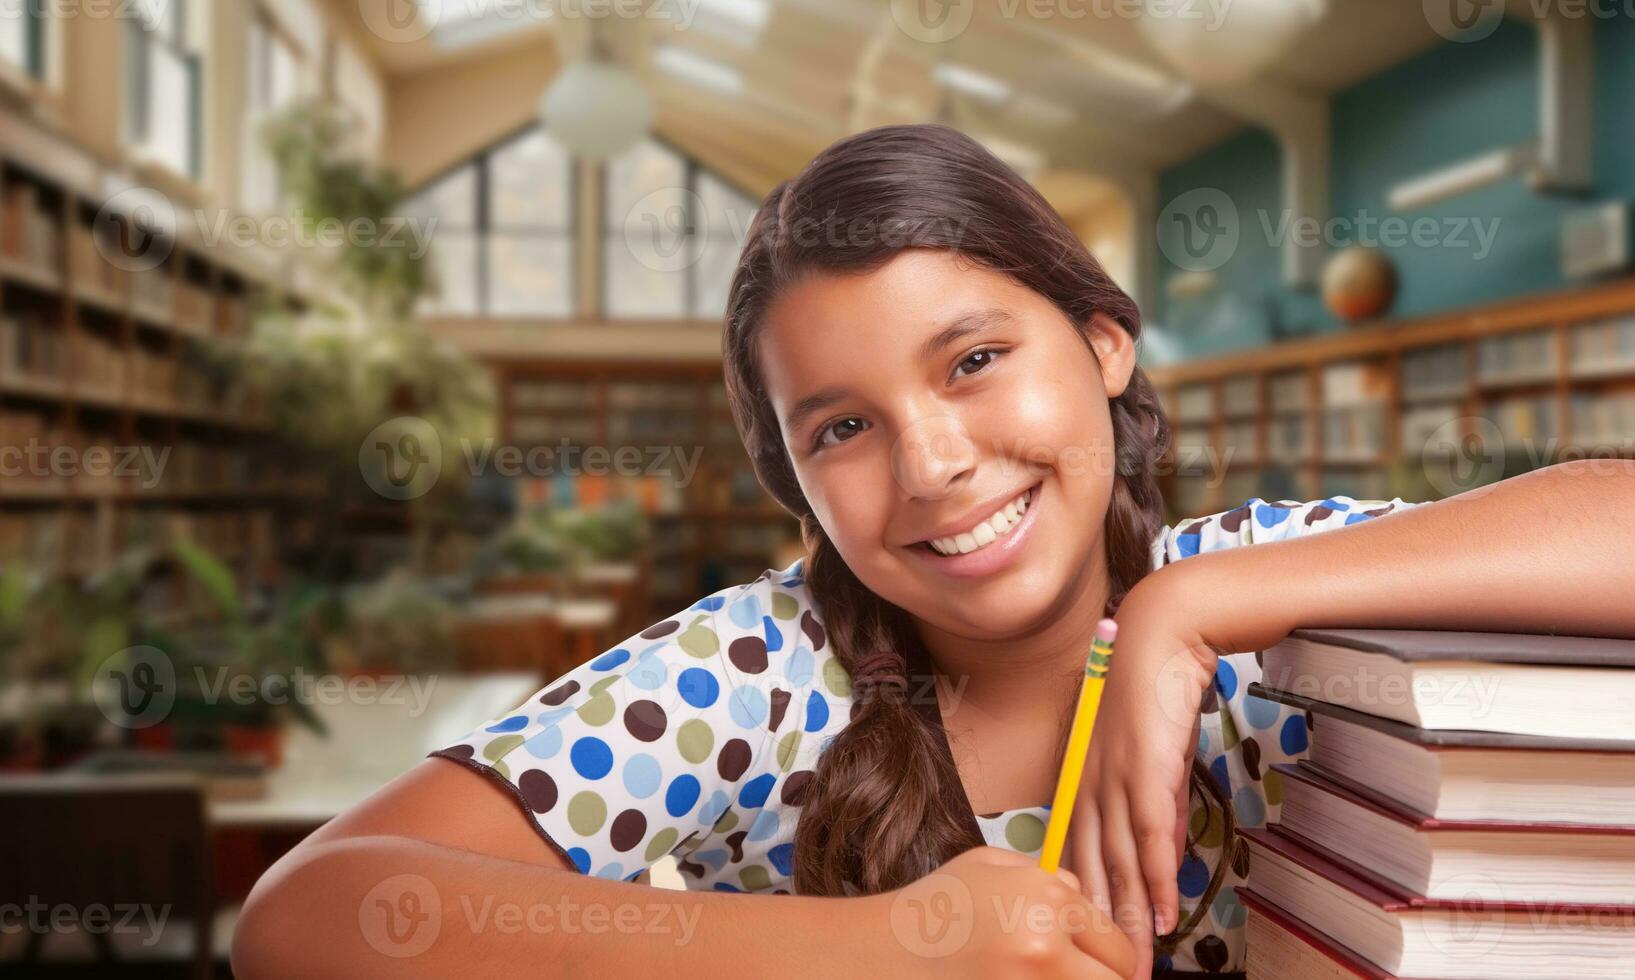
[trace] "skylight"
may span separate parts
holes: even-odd
[[[673,44],[659,46],[654,52],[653,61],[656,68],[684,82],[733,94],[741,92],[743,87],[742,78],[737,70],[720,62]]]
[[[481,43],[548,20],[553,14],[554,6],[543,3],[518,3],[513,0],[415,0],[421,16],[431,28],[431,37],[440,48],[456,48]]]

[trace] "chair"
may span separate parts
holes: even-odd
[[[75,928],[60,930],[49,917],[39,920],[50,928],[25,928],[20,959],[26,971],[60,958],[60,947],[89,944],[102,974],[117,963],[148,963],[167,958],[196,980],[212,977],[216,919],[206,801],[201,782],[184,776],[86,777],[56,775],[0,778],[0,813],[5,814],[6,833],[0,836],[0,903],[27,904],[73,916]],[[157,934],[145,934],[162,914],[165,927]],[[0,959],[0,970],[16,961],[9,956]]]

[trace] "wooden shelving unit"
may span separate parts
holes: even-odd
[[[1411,321],[1384,322],[1340,333],[1150,371],[1176,434],[1164,479],[1172,519],[1224,510],[1250,497],[1312,499],[1339,493],[1366,498],[1430,498],[1464,478],[1440,467],[1470,466],[1459,454],[1495,458],[1488,419],[1506,442],[1505,475],[1564,459],[1585,456],[1635,456],[1635,278],[1623,278],[1591,287]]]
[[[280,522],[281,506],[301,487],[269,436],[262,410],[216,368],[212,353],[238,341],[249,328],[251,309],[260,302],[299,304],[274,266],[241,251],[209,248],[181,233],[152,251],[136,249],[138,225],[105,208],[104,189],[141,183],[26,118],[0,111],[0,449],[0,564],[21,561],[33,571],[79,577],[101,570],[134,542],[160,543],[184,533],[229,562],[246,582],[276,577],[278,548],[296,540],[298,530]]]
[[[499,380],[502,442],[510,447],[559,449],[564,438],[570,446],[641,449],[641,469],[646,473],[660,448],[669,463],[677,454],[699,452],[697,468],[689,481],[677,467],[650,474],[654,531],[651,594],[655,615],[664,615],[695,599],[729,585],[752,579],[771,564],[779,542],[799,536],[798,523],[771,500],[757,482],[728,410],[719,365],[664,365],[639,362],[581,362],[521,363],[509,360],[494,365]]]

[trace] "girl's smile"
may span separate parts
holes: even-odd
[[[997,509],[985,505],[977,510],[987,514],[973,523],[967,519],[954,522],[953,527],[966,529],[956,533],[947,531],[909,547],[916,557],[938,572],[954,577],[973,578],[988,575],[1008,567],[1020,557],[1039,519],[1041,483],[1035,483],[1020,494],[1007,495],[1004,503]]]

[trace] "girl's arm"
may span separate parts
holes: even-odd
[[[1476,490],[1328,532],[1201,554],[1166,566],[1136,585],[1121,607],[1118,652],[1084,780],[1090,817],[1074,835],[1075,868],[1099,898],[1110,901],[1141,951],[1155,926],[1172,929],[1178,913],[1177,870],[1187,802],[1184,779],[1196,740],[1191,726],[1220,652],[1263,650],[1302,626],[1459,629],[1635,637],[1635,560],[1635,461],[1590,459],[1558,464]]]

